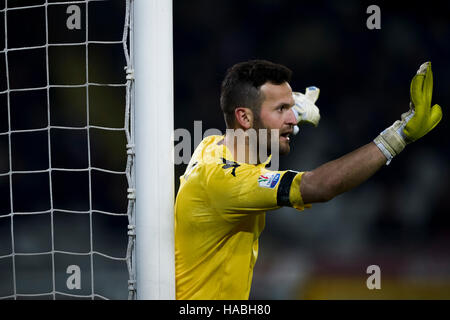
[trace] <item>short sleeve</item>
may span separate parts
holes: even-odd
[[[311,204],[304,204],[300,190],[301,179],[302,179],[304,172],[297,172],[293,179],[292,180],[289,192],[289,204],[286,204],[300,211],[311,207]]]
[[[221,166],[216,164],[214,168],[210,168],[205,187],[211,206],[224,213],[259,213],[263,211],[276,209],[282,206],[291,206],[301,211],[304,207],[300,192],[300,185],[302,172],[288,171],[272,171],[267,169],[261,165],[253,165],[229,161],[225,161]]]

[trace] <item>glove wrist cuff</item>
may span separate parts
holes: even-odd
[[[385,156],[387,160],[386,165],[389,165],[391,161],[393,158],[393,156],[385,147],[379,140],[379,135],[375,140],[374,138],[374,142],[376,145],[384,155]]]
[[[385,130],[378,136],[374,140],[375,143],[382,152],[386,156],[387,160],[386,166],[387,164],[388,166],[392,159],[397,155],[405,148],[406,144],[405,140],[397,131],[394,124],[394,126],[390,127]]]

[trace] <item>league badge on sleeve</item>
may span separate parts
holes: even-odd
[[[277,184],[280,178],[280,173],[271,173],[267,172],[266,174],[262,174],[258,177],[258,181],[259,187],[269,188],[273,189]]]

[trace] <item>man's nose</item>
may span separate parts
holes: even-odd
[[[291,109],[290,107],[290,109],[287,113],[286,123],[290,125],[295,125],[297,124],[297,120],[292,107]]]

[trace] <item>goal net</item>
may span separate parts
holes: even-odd
[[[161,254],[148,251],[144,261],[156,258],[159,265],[136,267],[136,212],[136,193],[135,173],[136,151],[134,127],[134,88],[135,78],[133,62],[133,7],[138,0],[109,1],[103,0],[65,1],[55,0],[2,0],[0,4],[0,299],[135,299],[138,291],[137,268],[142,272],[143,288],[157,277],[158,284],[152,283],[150,290],[161,292],[161,263],[166,263],[171,271],[171,257],[162,262]],[[173,298],[173,289],[169,289],[170,295],[141,293],[141,298]],[[166,288],[173,288],[173,273],[169,273],[167,283],[162,281]],[[170,210],[166,209],[163,213],[167,218],[166,224],[171,225]],[[140,193],[154,191],[143,185]],[[149,218],[140,218],[145,227]],[[141,205],[142,211],[148,210],[148,206]],[[161,249],[150,244],[150,249]],[[144,275],[157,272],[151,276]]]

